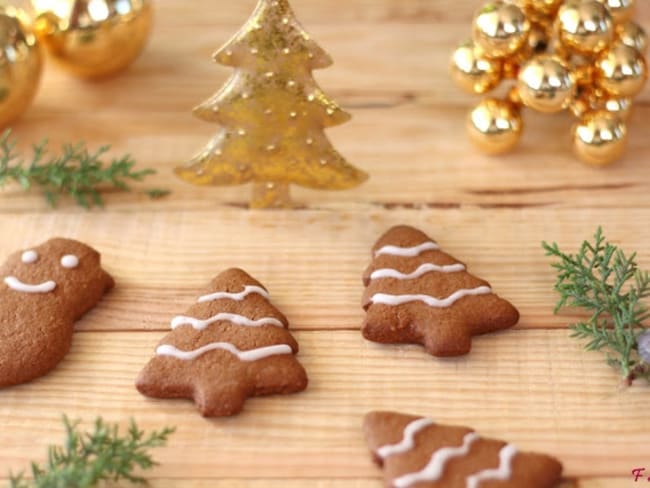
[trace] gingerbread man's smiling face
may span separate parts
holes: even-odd
[[[87,245],[74,240],[57,238],[49,241],[37,247],[27,249],[11,256],[0,270],[2,282],[6,287],[5,292],[15,295],[34,296],[51,295],[60,304],[71,305],[78,302],[81,297],[95,288],[101,289],[101,293],[112,286],[112,281],[101,268],[99,254]]]

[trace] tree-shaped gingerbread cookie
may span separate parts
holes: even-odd
[[[361,331],[367,339],[382,343],[421,343],[434,356],[455,356],[469,353],[473,336],[511,327],[517,323],[519,316],[518,312],[510,303],[494,294],[489,283],[470,274],[464,264],[440,250],[439,245],[421,231],[409,226],[398,226],[391,229],[380,238],[372,249],[372,261],[362,277],[366,287],[362,301],[367,314]]]
[[[383,467],[386,488],[554,488],[561,481],[562,465],[555,459],[547,455],[520,451],[514,445],[501,441],[481,437],[470,428],[440,425],[428,418],[389,412],[371,412],[366,417],[364,423],[365,438],[376,463]]]
[[[299,346],[289,331],[287,318],[270,303],[268,291],[258,282],[242,270],[233,268],[220,273],[185,315],[175,317],[171,322],[172,331],[165,336],[156,349],[156,354],[143,369],[136,382],[137,389],[144,395],[160,398],[182,398],[193,399],[201,413],[207,417],[234,415],[241,410],[247,397],[274,394],[286,394],[301,391],[307,386],[307,377],[304,369],[295,356]]]
[[[208,144],[187,165],[176,169],[177,175],[188,182],[199,185],[237,185],[253,182],[252,208],[290,206],[289,184],[318,189],[348,189],[364,182],[368,175],[348,164],[334,148],[325,134],[324,129],[344,123],[351,117],[324,94],[312,76],[312,70],[332,65],[330,57],[315,43],[299,24],[287,0],[260,0],[252,16],[241,30],[214,55],[215,62],[236,69],[230,79],[214,96],[195,108],[194,113],[199,119],[220,124],[221,128]]]

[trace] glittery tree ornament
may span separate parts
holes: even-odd
[[[341,190],[355,187],[367,179],[366,174],[348,163],[335,149],[324,133],[324,129],[344,123],[350,119],[349,115],[323,93],[311,74],[312,70],[331,66],[332,60],[311,38],[299,24],[287,0],[260,0],[252,16],[238,33],[213,56],[216,63],[235,68],[234,73],[220,91],[194,109],[194,114],[202,120],[219,123],[221,128],[208,144],[186,165],[176,169],[176,175],[193,184],[222,186],[254,183],[250,208],[292,207],[288,186],[292,184],[315,189]]]
[[[633,97],[639,94],[647,81],[648,67],[645,56],[648,46],[648,37],[643,28],[632,20],[635,0],[491,0],[478,9],[472,24],[473,39],[457,48],[452,55],[451,72],[453,80],[466,91],[477,94],[487,93],[504,83],[508,84],[503,101],[490,95],[471,110],[467,124],[469,139],[487,154],[500,154],[514,148],[520,138],[523,126],[521,112],[526,108],[547,114],[567,110],[578,119],[573,129],[573,152],[585,163],[597,166],[606,165],[620,158],[624,153],[628,138],[627,122],[633,107]]]

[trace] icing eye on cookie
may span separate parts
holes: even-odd
[[[21,257],[22,262],[26,264],[30,264],[35,262],[37,261],[39,256],[37,252],[33,250],[28,250],[24,252],[23,253]]]
[[[60,261],[61,265],[65,268],[71,269],[76,268],[79,264],[79,259],[77,256],[73,255],[64,255],[61,259]]]

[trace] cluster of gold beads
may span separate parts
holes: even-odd
[[[642,89],[647,79],[648,69],[645,57],[649,41],[642,27],[633,21],[634,0],[500,0],[488,2],[475,13],[472,28],[472,39],[461,43],[452,55],[451,68],[453,78],[460,87],[473,94],[484,94],[494,89],[505,80],[514,80],[506,96],[486,98],[470,111],[466,125],[471,139],[487,154],[499,154],[511,150],[519,141],[523,127],[521,112],[524,106],[543,113],[554,113],[567,110],[578,119],[572,131],[575,154],[584,162],[595,165],[604,165],[621,158],[627,143],[627,122],[632,105],[632,100]]]

